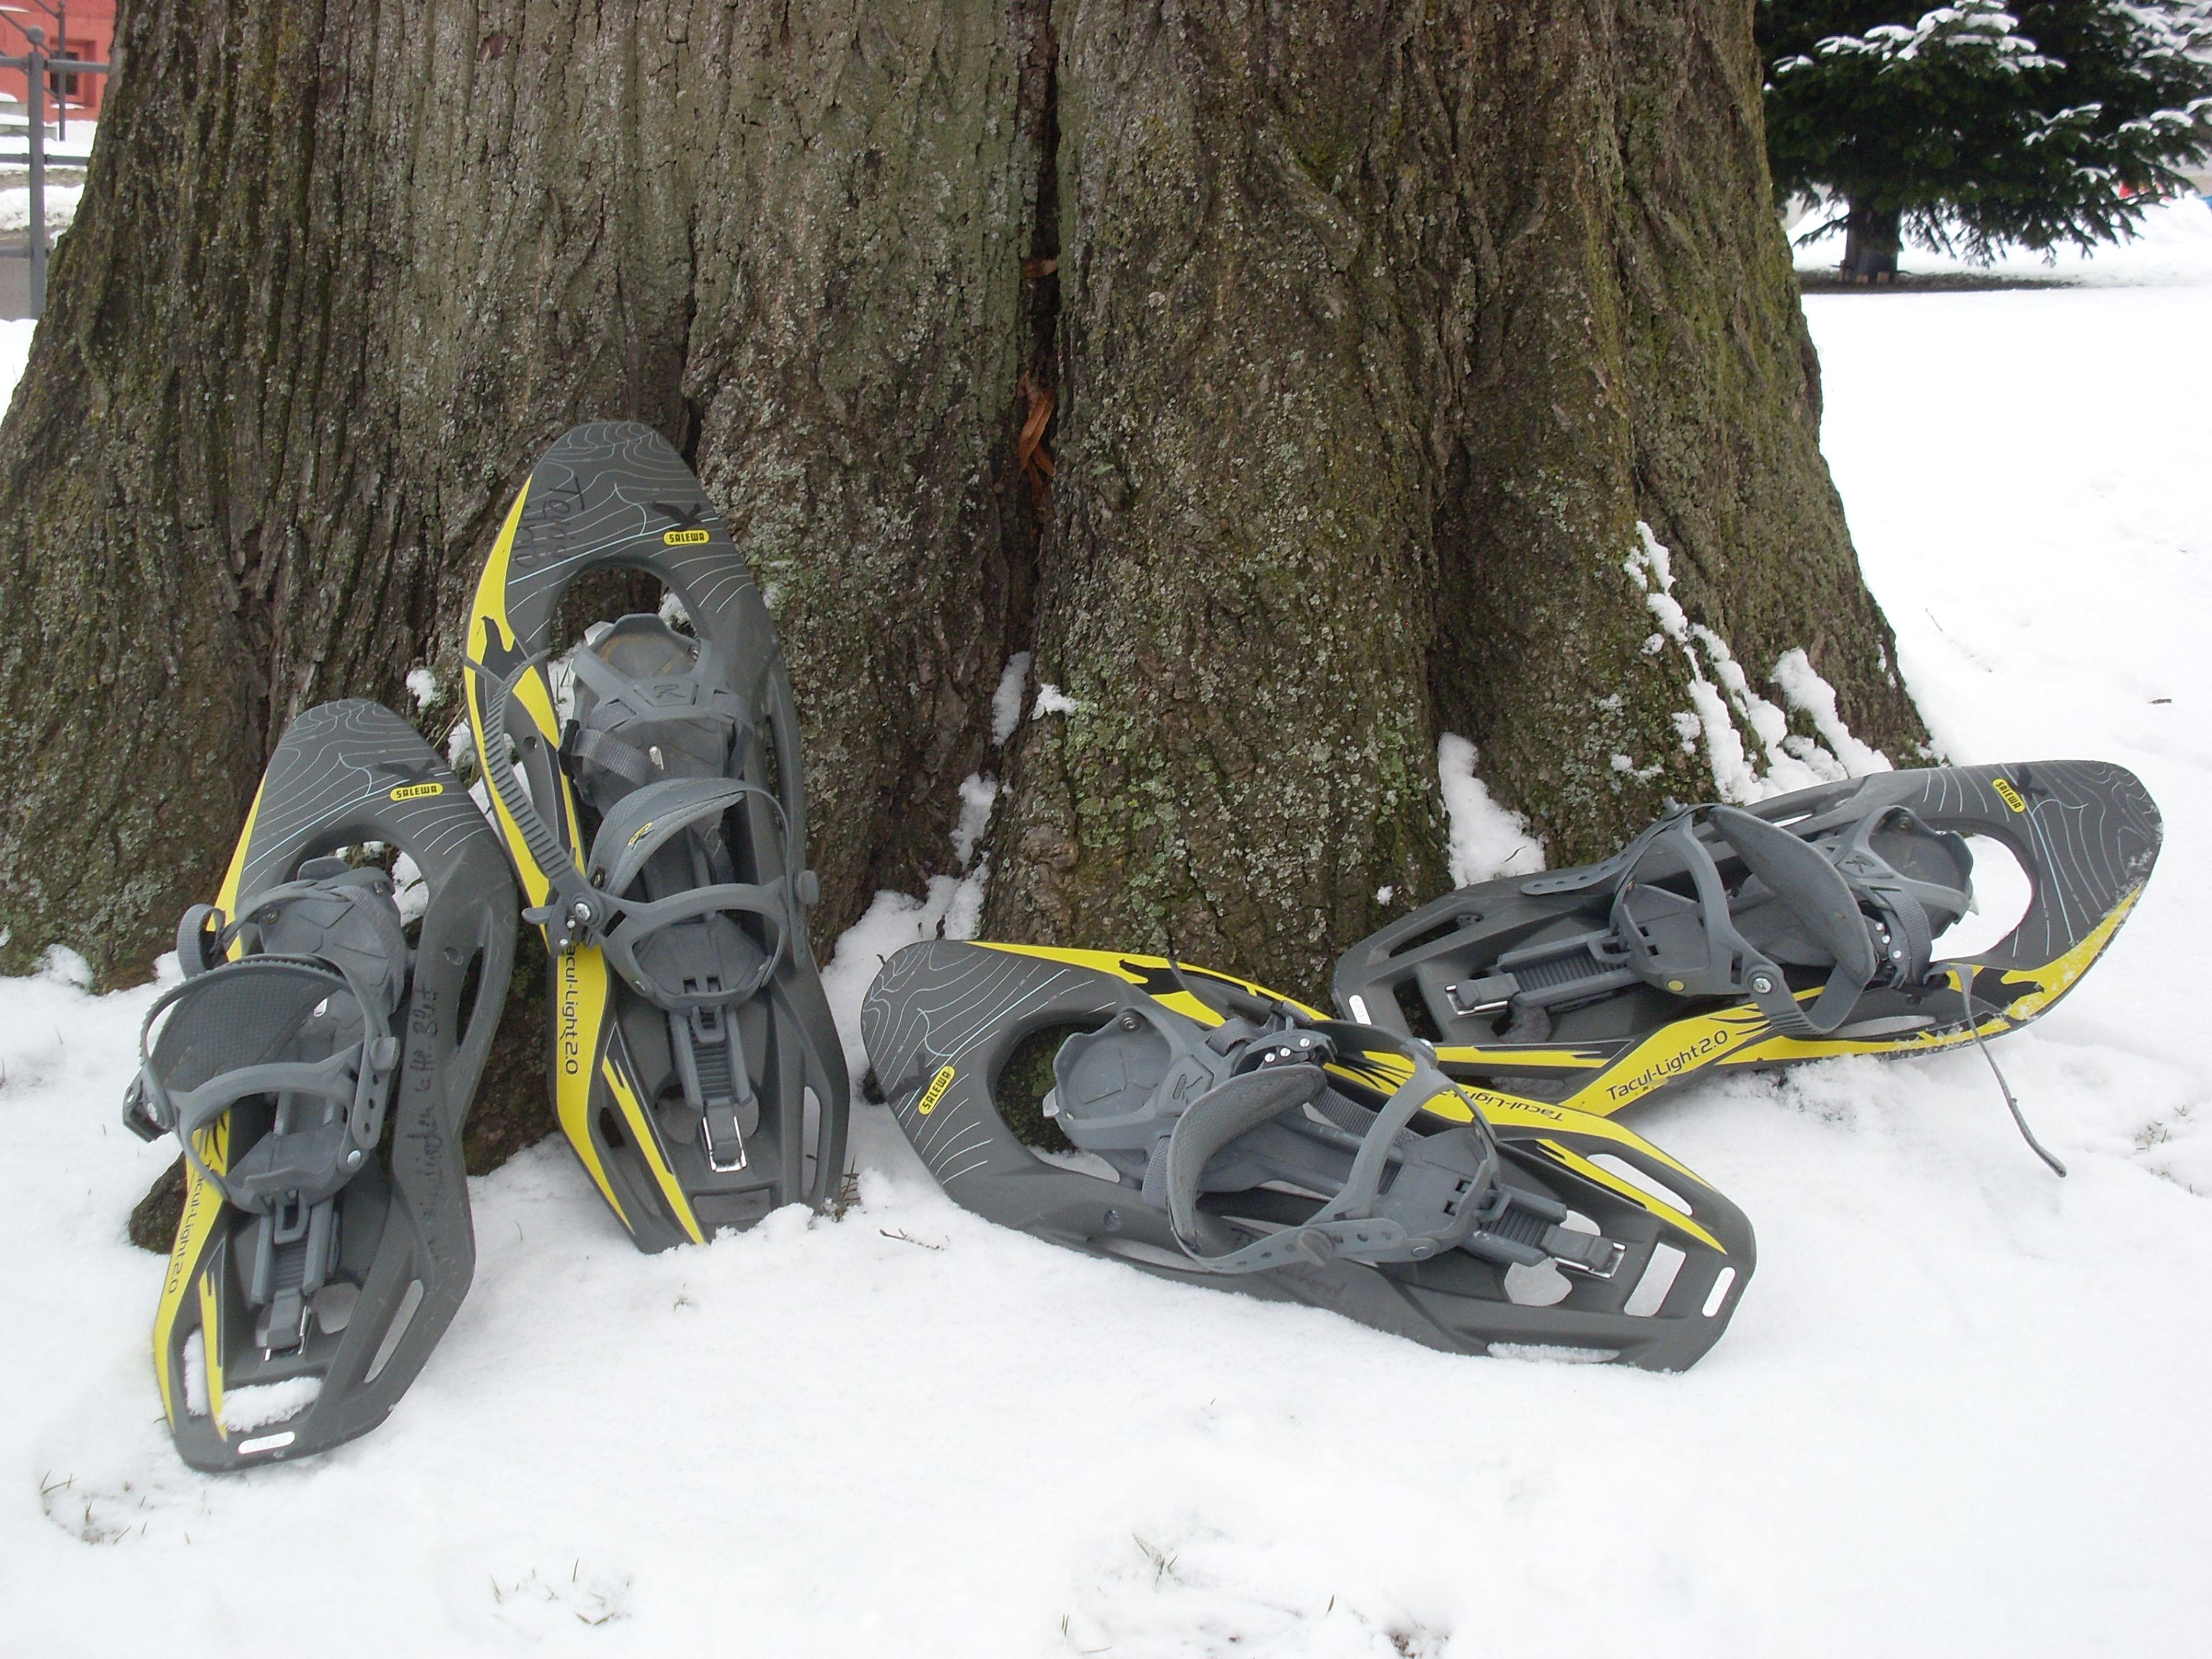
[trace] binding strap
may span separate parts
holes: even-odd
[[[767,800],[777,817],[780,840],[787,825],[781,805],[771,791],[726,778],[674,778],[633,792],[606,813],[594,842],[586,872],[608,918],[597,932],[609,963],[639,994],[662,1008],[675,1011],[726,1006],[754,995],[771,980],[787,953],[800,909],[795,874],[769,884],[726,882],[699,886],[659,900],[627,896],[653,856],[685,832],[719,825],[724,814],[751,795]],[[665,982],[641,961],[641,952],[654,935],[678,924],[726,915],[757,915],[768,924],[773,939],[741,980],[697,991]]]
[[[1882,963],[1851,886],[1821,850],[1789,830],[1734,807],[1710,804],[1673,813],[1640,837],[1613,899],[1613,922],[1638,977],[1680,995],[1747,995],[1778,1030],[1797,1036],[1824,1036],[1843,1024]],[[1702,819],[1738,854],[1747,870],[1771,890],[1835,964],[1821,993],[1808,1010],[1797,1002],[1782,968],[1747,941],[1734,925],[1728,893],[1709,847],[1694,833]],[[1655,853],[1669,853],[1690,877],[1695,897],[1686,896],[1643,875]]]
[[[1496,1185],[1497,1154],[1486,1132],[1472,1125],[1415,1139],[1411,1150],[1401,1149],[1400,1135],[1429,1100],[1456,1089],[1424,1055],[1416,1055],[1413,1073],[1392,1096],[1368,1127],[1341,1189],[1308,1221],[1238,1246],[1231,1244],[1227,1230],[1198,1207],[1206,1162],[1240,1136],[1287,1110],[1316,1101],[1328,1085],[1322,1066],[1276,1064],[1231,1077],[1194,1102],[1178,1117],[1169,1139],[1164,1184],[1173,1231],[1188,1255],[1209,1272],[1238,1274],[1299,1264],[1322,1265],[1338,1258],[1364,1264],[1419,1261],[1464,1243],[1492,1209],[1504,1208]],[[1381,1188],[1393,1162],[1401,1164],[1387,1195]]]
[[[240,1208],[258,1215],[291,1200],[313,1204],[344,1186],[374,1153],[380,1135],[401,1047],[374,993],[355,976],[317,958],[258,955],[205,970],[157,1000],[141,1030],[141,1072],[126,1100],[125,1122],[144,1139],[174,1132],[192,1169]],[[260,1095],[280,1101],[279,1118],[270,1131],[217,1174],[202,1151],[203,1133],[240,1101]],[[328,1045],[331,1052],[320,1058],[302,1058],[298,1050]],[[157,1036],[153,1027],[169,1013]]]

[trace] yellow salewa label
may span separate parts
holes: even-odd
[[[924,1118],[932,1114],[956,1077],[956,1067],[947,1064],[938,1071],[917,1105],[917,1114]]]
[[[710,532],[704,529],[672,530],[664,533],[664,544],[675,545],[705,544],[710,540]]]
[[[651,832],[653,827],[653,821],[647,821],[630,837],[627,846],[634,847]]]
[[[389,793],[389,799],[396,802],[437,796],[444,793],[444,787],[441,782],[431,781],[392,788]]]
[[[2027,803],[2022,796],[2011,782],[2002,777],[1993,780],[1992,789],[2014,813],[2024,814],[2027,810]]]

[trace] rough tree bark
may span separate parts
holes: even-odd
[[[1817,450],[1818,374],[1766,185],[1748,0],[1532,0],[1528,5],[954,0],[556,6],[125,0],[100,150],[0,451],[0,914],[6,967],[68,942],[111,979],[140,971],[216,870],[270,742],[297,708],[341,694],[401,700],[410,665],[452,667],[466,592],[497,514],[537,451],[577,418],[650,420],[690,455],[776,607],[807,723],[825,950],[873,892],[945,866],[963,776],[1003,767],[986,923],[999,934],[1159,945],[1311,990],[1343,945],[1445,882],[1435,742],[1448,729],[1477,741],[1489,785],[1572,857],[1598,851],[1668,795],[1711,795],[1711,762],[1682,736],[1698,679],[1746,713],[1719,640],[1757,689],[1787,651],[1804,649],[1857,737],[1904,757],[1923,740]],[[1057,694],[994,750],[991,698],[1009,655],[1027,649]],[[1018,432],[1051,398],[1057,480],[1016,463]],[[1641,524],[1674,554],[1668,620]]]

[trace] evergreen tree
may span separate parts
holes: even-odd
[[[1825,191],[1837,209],[1810,234],[1846,226],[1845,274],[1865,280],[1893,274],[1901,237],[1983,260],[2004,242],[2048,252],[2066,242],[2087,246],[2132,234],[2148,196],[2185,187],[2181,170],[2212,149],[2212,7],[2203,0],[2024,0],[2008,9],[1998,0],[1963,0],[1923,12],[1913,0],[1759,0],[1756,29],[1767,70],[1765,97],[1771,166],[1778,195]]]

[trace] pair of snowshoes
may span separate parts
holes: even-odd
[[[178,935],[185,979],[150,1011],[125,1117],[141,1135],[177,1134],[187,1161],[185,1203],[155,1318],[156,1372],[175,1444],[193,1468],[222,1471],[308,1455],[363,1433],[387,1416],[455,1314],[474,1268],[461,1129],[510,985],[519,899],[510,863],[552,954],[549,1082],[561,1127],[617,1218],[647,1251],[750,1224],[786,1202],[825,1203],[842,1176],[848,1080],[804,924],[812,900],[794,703],[766,606],[689,468],[651,428],[617,422],[572,430],[537,465],[501,529],[470,618],[465,692],[489,799],[483,810],[404,720],[371,702],[331,703],[301,714],[277,744],[216,903],[188,911]],[[638,568],[665,585],[689,629],[651,614],[595,623],[565,660],[553,655],[556,618],[579,576],[605,568]],[[418,921],[404,921],[392,876],[361,850],[397,853],[420,878]],[[572,715],[563,720],[555,669],[569,670]]]
[[[1332,986],[1338,1019],[1250,983],[1148,956],[939,941],[911,945],[889,960],[866,997],[862,1027],[873,1073],[912,1146],[955,1201],[992,1219],[1170,1277],[1318,1305],[1444,1350],[1536,1351],[1666,1370],[1690,1365],[1720,1337],[1753,1268],[1753,1231],[1741,1212],[1680,1164],[1613,1121],[1613,1114],[1707,1073],[1857,1054],[1908,1054],[1985,1041],[2046,1012],[2104,951],[2143,889],[2161,841],[2156,806],[2130,773],[2096,763],[1880,773],[1739,808],[1714,803],[1674,811],[1601,864],[1462,888],[1384,928],[1344,955]],[[2020,921],[1990,949],[1947,958],[1940,938],[1973,905],[1972,836],[2008,848],[2033,890]]]

